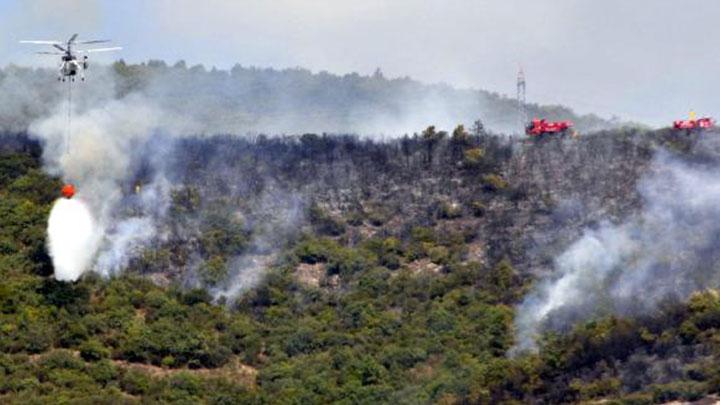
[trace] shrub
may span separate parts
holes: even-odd
[[[55,369],[66,369],[81,370],[84,366],[83,362],[78,358],[73,355],[69,350],[55,350],[43,358],[40,363],[43,368],[48,370]]]
[[[371,209],[367,214],[367,218],[369,223],[374,226],[381,226],[385,223],[390,219],[391,215],[387,210],[379,207]]]
[[[119,384],[122,390],[131,395],[143,395],[149,392],[151,385],[151,380],[149,376],[144,373],[133,369],[128,370],[121,376]]]
[[[507,181],[503,179],[500,175],[494,174],[487,174],[482,177],[482,181],[485,190],[491,192],[495,192],[500,191],[506,189],[508,185]]]
[[[588,400],[596,398],[603,398],[615,395],[619,393],[623,383],[618,378],[605,378],[590,382],[584,382],[581,380],[573,380],[570,384],[571,389],[578,392],[581,400]]]
[[[462,217],[462,205],[455,203],[451,203],[445,202],[440,205],[438,209],[438,213],[437,214],[439,218],[444,219],[456,219]]]
[[[55,333],[51,325],[41,320],[38,320],[22,328],[23,336],[22,346],[24,350],[30,353],[42,353],[52,346]]]
[[[335,249],[334,242],[322,239],[307,239],[299,244],[295,249],[295,254],[301,262],[309,264],[314,264],[327,261],[330,256],[330,251]]]
[[[211,368],[215,368],[220,367],[228,363],[233,352],[227,347],[217,342],[218,341],[205,338],[207,348],[199,354],[200,362],[204,367]]]
[[[94,338],[86,341],[81,344],[80,349],[80,355],[84,360],[94,362],[109,357],[110,353],[109,349],[103,346],[101,342]]]
[[[482,161],[482,160],[485,155],[485,150],[478,147],[476,148],[467,149],[464,153],[464,158],[463,162],[464,166],[471,168],[477,167]]]
[[[346,222],[350,225],[355,226],[359,226],[363,224],[364,219],[365,215],[360,211],[355,210],[347,214],[346,218]]]
[[[517,282],[517,275],[515,270],[508,259],[503,259],[496,264],[488,274],[489,277],[487,281],[490,287],[499,294],[506,295]]]
[[[442,246],[435,246],[428,249],[428,255],[433,263],[443,265],[441,264],[446,264],[450,257],[450,252],[446,247]]]
[[[102,360],[88,366],[87,373],[97,382],[103,386],[105,386],[117,378],[119,373],[117,367],[113,363],[108,360]]]
[[[311,352],[316,346],[313,330],[307,329],[300,329],[288,337],[285,343],[285,351],[288,356],[295,356],[299,354],[306,354]]]
[[[181,372],[169,378],[169,386],[175,391],[179,391],[185,393],[186,395],[193,396],[197,395],[201,393],[202,385],[202,381],[198,377],[187,372]]]
[[[485,215],[486,211],[486,205],[479,201],[473,201],[470,205],[470,209],[474,217],[482,217]]]
[[[339,274],[342,276],[347,276],[365,271],[373,266],[373,264],[377,262],[377,257],[367,251],[359,249],[340,249],[333,253],[326,268],[328,274]]]
[[[395,345],[393,345],[383,349],[382,356],[382,363],[387,369],[391,370],[396,368],[407,369],[414,366],[418,363],[425,360],[427,358],[427,354],[423,349],[416,347],[402,347]]]
[[[672,383],[652,386],[652,389],[654,402],[658,403],[678,400],[689,401],[696,401],[702,398],[707,393],[707,387],[704,383],[692,381],[679,381]]]
[[[394,237],[389,237],[382,241],[382,245],[383,253],[387,253],[402,254],[402,244],[400,240]]]
[[[173,356],[169,355],[164,357],[163,358],[161,361],[161,365],[166,368],[171,368],[175,366],[176,364],[175,358]]]
[[[183,292],[179,298],[184,305],[192,306],[198,304],[210,304],[212,301],[212,297],[209,292],[205,289],[201,288],[194,288]]]
[[[386,253],[379,257],[380,266],[381,265],[391,270],[395,270],[399,268],[401,264],[400,258],[397,254],[391,253]]]
[[[345,224],[340,220],[334,218],[323,210],[318,205],[314,204],[309,208],[309,218],[317,233],[321,234],[321,235],[336,236],[342,235],[345,231]]]
[[[236,255],[241,254],[245,248],[248,242],[247,237],[243,229],[241,224],[238,224],[231,220],[227,220],[223,222],[214,223],[207,228],[201,235],[199,240],[200,246],[200,250],[204,257]]]
[[[411,237],[414,242],[434,242],[435,238],[434,229],[427,227],[414,227],[411,231]]]
[[[190,187],[187,187],[180,189],[172,191],[172,201],[170,209],[171,216],[182,217],[195,212],[200,208],[201,198],[200,193],[196,188]]]
[[[215,286],[228,278],[228,267],[225,260],[222,256],[214,256],[203,263],[199,270],[200,276],[205,284],[209,286]]]

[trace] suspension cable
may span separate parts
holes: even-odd
[[[68,78],[68,87],[67,110],[67,127],[65,137],[65,154],[69,154],[70,146],[70,138],[72,129],[71,124],[72,126],[71,116],[72,118],[72,83],[71,78]]]

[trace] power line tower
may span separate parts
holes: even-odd
[[[518,71],[517,80],[517,93],[516,100],[517,98],[518,117],[519,125],[523,129],[527,121],[526,102],[526,84],[525,75],[521,66]]]

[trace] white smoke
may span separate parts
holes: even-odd
[[[227,303],[232,303],[234,299],[244,292],[253,288],[261,281],[264,276],[265,272],[273,258],[270,256],[248,255],[236,258],[230,263],[229,268],[232,275],[226,287],[212,289],[210,292],[215,300],[225,299]]]
[[[555,272],[548,278],[540,282],[519,307],[515,324],[517,332],[516,351],[535,350],[539,334],[545,330],[566,328],[576,322],[596,316],[611,314],[626,315],[646,314],[655,309],[660,301],[667,299],[683,299],[696,290],[720,285],[720,269],[717,265],[720,253],[720,178],[716,174],[720,167],[685,163],[665,153],[659,153],[639,187],[644,204],[642,211],[621,224],[604,223],[593,229],[587,230],[581,238],[571,245],[555,260]]]
[[[277,245],[289,239],[291,235],[299,229],[303,219],[302,198],[298,195],[285,191],[272,184],[261,196],[257,203],[263,214],[260,220],[263,222],[262,226],[257,228],[251,242],[253,254],[242,255],[232,259],[228,266],[229,276],[225,283],[210,290],[211,294],[215,300],[223,300],[230,305],[235,299],[243,293],[253,288],[262,281],[267,269],[272,265],[276,258]]]
[[[149,241],[156,235],[155,226],[151,218],[143,217],[132,217],[119,222],[109,230],[107,240],[103,250],[97,260],[96,265],[96,270],[103,275],[111,275],[117,273],[128,264],[130,258],[129,254],[140,251],[145,245]]]
[[[95,83],[94,87],[86,88],[79,85],[73,88],[80,103],[73,107],[71,120],[68,121],[66,102],[59,102],[53,113],[34,121],[30,127],[30,133],[44,142],[43,156],[46,170],[75,185],[82,195],[92,216],[93,243],[84,249],[71,249],[65,252],[63,258],[84,263],[72,272],[62,273],[55,262],[58,279],[75,280],[85,271],[92,270],[104,276],[116,274],[128,266],[132,258],[139,255],[153,243],[166,240],[168,230],[163,227],[170,204],[173,186],[166,177],[164,159],[170,153],[169,146],[179,137],[196,134],[203,129],[190,116],[178,114],[138,93],[129,94],[119,100],[109,96],[113,81],[109,80],[103,85]],[[267,254],[255,260],[245,256],[232,259],[228,265],[231,278],[217,295],[232,298],[255,285],[262,278],[271,256]],[[294,212],[298,209],[293,199],[292,207],[274,212],[265,224],[276,237],[282,229],[295,227],[295,215],[289,215],[287,210]],[[140,160],[146,161],[152,173],[136,191],[131,183]],[[253,244],[261,246],[264,239],[274,237],[263,233]]]
[[[131,258],[139,253],[153,240],[160,237],[158,229],[158,220],[164,216],[170,206],[170,183],[163,177],[159,177],[149,184],[143,186],[139,192],[133,196],[133,200],[130,204],[135,212],[131,216],[124,218],[113,218],[106,230],[105,242],[102,246],[95,265],[95,270],[99,273],[106,276],[115,274],[127,267]]]
[[[54,260],[57,278],[65,280],[75,280],[84,271],[89,269],[88,258],[98,257],[97,270],[103,274],[110,274],[127,263],[127,252],[154,236],[153,218],[145,216],[143,212],[123,222],[116,223],[114,216],[123,197],[123,185],[132,175],[133,158],[144,151],[139,149],[161,125],[162,111],[140,96],[128,96],[124,100],[102,99],[107,90],[88,94],[89,99],[96,98],[94,106],[87,102],[87,109],[75,109],[69,122],[67,114],[67,104],[60,105],[52,115],[34,122],[29,129],[31,133],[44,141],[44,161],[46,170],[75,185],[87,203],[89,212],[94,220],[88,223],[92,228],[90,233],[98,237],[83,249],[70,249],[61,256],[57,250],[62,244],[55,243],[56,256],[71,262],[83,263],[83,266],[74,266],[71,272],[66,271]],[[144,198],[156,208],[166,206],[158,202],[165,199],[155,195],[159,190],[152,184],[145,189]],[[55,228],[55,235],[59,236],[61,231],[74,232],[66,228]],[[168,192],[166,187],[160,192]]]
[[[81,200],[60,198],[56,201],[52,208],[48,222],[48,246],[55,270],[55,278],[62,281],[74,281],[85,271],[89,268],[98,245],[99,238],[96,225],[89,210]]]

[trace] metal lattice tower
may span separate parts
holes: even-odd
[[[526,84],[525,75],[521,66],[518,71],[517,80],[517,97],[518,119],[521,129],[526,125],[527,118],[526,107]]]

